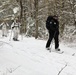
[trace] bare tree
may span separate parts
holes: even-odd
[[[61,3],[61,13],[62,11],[61,16],[62,16],[60,28],[61,30],[61,37],[62,37],[65,26],[65,22],[66,23],[64,19],[65,18],[64,14],[65,16],[64,11],[64,6],[65,0],[62,0]]]
[[[73,19],[75,27],[76,27],[76,21],[75,10],[75,5],[76,1],[74,0],[73,1],[69,0],[71,9],[73,15]]]
[[[35,37],[37,40],[38,36],[38,0],[34,0],[35,12],[35,22],[36,30],[35,28],[36,32]]]

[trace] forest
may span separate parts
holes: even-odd
[[[43,39],[47,39],[48,35],[48,32],[46,28],[46,20],[49,15],[57,15],[59,20],[60,32],[60,40],[65,41],[72,42],[76,42],[76,0],[0,0],[0,24],[3,20],[7,20],[7,22],[12,23],[10,22],[16,18],[16,17],[19,18],[20,21],[22,25],[20,32],[21,30],[21,34],[24,34],[25,36],[34,37],[37,39],[38,38]]]

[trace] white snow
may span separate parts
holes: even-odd
[[[51,52],[51,53],[45,49],[46,41],[44,40],[39,40],[32,37],[30,38],[24,37],[22,41],[21,37],[20,35],[19,40],[21,41],[13,41],[11,38],[11,41],[9,41],[10,37],[3,37],[5,38],[0,37],[0,75],[76,75],[76,49],[75,49],[68,47],[62,43],[60,43],[60,46],[61,50],[65,51],[64,52],[63,54],[59,54],[54,52]],[[54,50],[54,45],[53,43],[52,50]]]
[[[19,11],[19,7],[15,7],[13,10],[14,14],[18,12]]]

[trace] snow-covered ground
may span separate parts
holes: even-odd
[[[63,54],[59,54],[54,52],[51,52],[51,53],[45,49],[46,41],[42,40],[34,39],[33,37],[31,38],[24,37],[22,41],[21,37],[20,35],[19,40],[21,41],[13,41],[11,38],[11,41],[9,41],[10,37],[3,37],[5,38],[0,37],[0,75],[76,75],[76,51],[75,47],[74,49],[70,47],[68,47],[62,43],[60,43],[60,47],[62,51],[63,49],[64,53]],[[52,50],[54,50],[54,45],[53,43]]]

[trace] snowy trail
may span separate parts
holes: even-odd
[[[45,47],[46,41],[42,40],[37,40],[33,38],[25,38],[22,40],[16,42],[11,40],[12,41],[7,40],[10,38],[8,36],[7,38],[1,39],[0,40],[1,41],[0,43],[0,75],[51,75],[49,74],[54,75],[58,75],[59,71],[60,73],[60,75],[76,75],[76,66],[75,68],[76,62],[76,55],[74,56],[72,56],[72,53],[76,53],[76,51],[73,49],[63,45],[63,44],[60,45],[61,49],[65,51],[65,53],[64,54],[60,54],[53,52],[51,53],[45,49]],[[1,42],[2,43],[4,44],[1,45]],[[63,70],[61,69],[64,68]],[[54,47],[53,48],[54,50]]]

